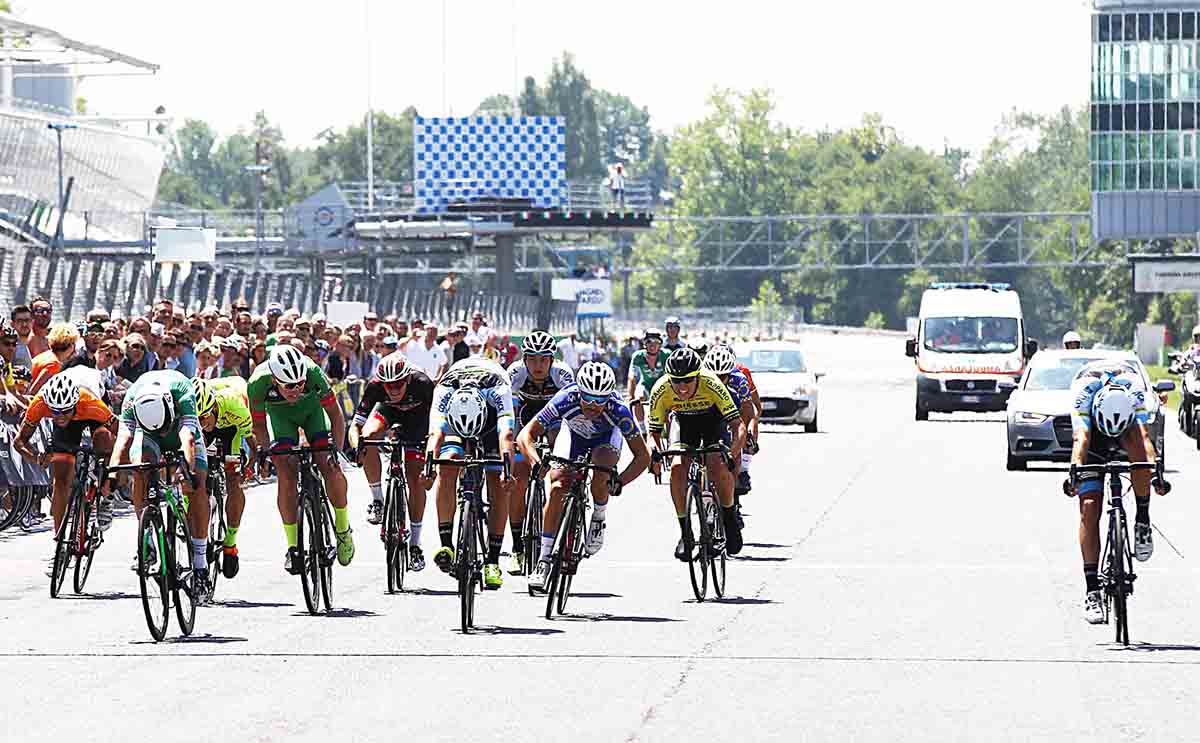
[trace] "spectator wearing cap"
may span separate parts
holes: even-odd
[[[268,335],[275,333],[277,329],[277,324],[283,313],[283,307],[278,303],[272,303],[267,306],[265,317]]]
[[[445,350],[451,366],[461,360],[469,357],[470,353],[468,345],[465,340],[467,333],[467,327],[465,323],[458,323],[447,330]]]
[[[311,333],[312,325],[311,321],[307,316],[302,316],[294,322],[294,329],[296,336],[307,343],[312,337]]]
[[[241,375],[240,342],[233,336],[228,337],[215,337],[214,340],[219,350],[220,355],[216,365],[217,370],[215,375],[217,378]]]
[[[363,329],[370,331],[375,331],[379,321],[378,315],[374,312],[367,312],[363,318]]]
[[[42,297],[36,297],[30,305],[33,320],[30,334],[24,339],[30,354],[34,358],[50,349],[50,345],[48,339],[53,311],[53,307],[49,300]]]
[[[165,368],[160,350],[163,339],[166,332],[166,328],[162,323],[154,322],[150,326],[150,334],[146,337],[148,348],[148,354],[150,357],[150,366],[151,370],[160,370]]]
[[[228,318],[220,317],[214,327],[214,337],[228,338],[235,334],[235,330],[233,322]]]
[[[178,370],[179,366],[179,344],[178,337],[174,332],[168,331],[164,333],[160,342],[158,352],[161,368],[165,369]]]
[[[480,329],[487,326],[483,312],[477,310],[472,313],[470,328],[472,332],[479,336],[482,340],[485,337]]]
[[[465,337],[465,342],[468,347],[468,358],[484,358],[484,347],[482,339],[477,335],[469,332]]]
[[[18,415],[28,404],[28,400],[17,381],[15,358],[17,346],[19,341],[19,334],[11,324],[6,322],[0,328],[0,390],[3,396],[3,407],[6,413],[11,416]]]
[[[410,341],[402,350],[409,362],[425,373],[432,380],[437,380],[448,366],[446,351],[437,341],[437,324],[431,323],[424,328],[424,337]]]
[[[207,340],[203,340],[195,346],[195,350],[197,365],[196,374],[193,376],[205,379],[211,379],[216,378],[217,369],[216,364],[220,351],[216,345]]]
[[[151,370],[148,346],[144,336],[139,333],[134,332],[127,335],[123,340],[125,351],[125,358],[117,371],[116,375],[134,384],[142,375]]]
[[[328,325],[326,315],[323,313],[314,313],[311,318],[313,335],[314,337],[327,339],[325,335]]]

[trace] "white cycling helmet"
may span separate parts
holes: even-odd
[[[306,356],[293,345],[274,345],[268,362],[270,371],[275,380],[285,384],[296,384],[304,380],[307,374]]]
[[[51,412],[57,414],[69,411],[75,407],[79,401],[81,395],[79,386],[69,375],[57,374],[48,381],[42,391],[42,398],[46,405],[50,408]]]
[[[376,374],[380,382],[385,383],[392,383],[399,382],[407,376],[410,370],[406,357],[401,353],[397,351],[387,355],[382,360],[376,370]]]
[[[1133,396],[1126,388],[1119,385],[1107,385],[1096,393],[1092,405],[1092,418],[1101,433],[1109,437],[1114,438],[1120,437],[1133,421],[1135,413],[1135,402]]]
[[[523,355],[538,356],[553,356],[557,347],[555,340],[549,333],[543,330],[535,330],[523,339],[521,348]]]
[[[154,385],[140,393],[133,403],[133,411],[135,420],[139,427],[149,432],[155,433],[169,430],[175,422],[175,410],[174,401],[170,391],[158,385]]]
[[[709,351],[704,357],[703,366],[707,369],[718,375],[730,374],[736,367],[736,356],[730,347],[726,345],[721,344],[713,347]]]
[[[478,390],[471,387],[457,390],[452,394],[447,406],[446,417],[453,431],[462,438],[478,438],[483,431],[487,418],[487,406]]]
[[[1069,344],[1074,343],[1082,344],[1082,338],[1076,331],[1069,331],[1062,337],[1062,344],[1065,349]]]
[[[616,379],[612,368],[605,363],[593,361],[584,364],[579,370],[576,381],[582,393],[593,396],[610,395],[616,388]]]

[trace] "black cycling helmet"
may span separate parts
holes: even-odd
[[[702,362],[698,354],[690,348],[682,348],[671,354],[666,363],[666,374],[674,380],[685,380],[699,375],[701,368]]]

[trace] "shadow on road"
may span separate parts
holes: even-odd
[[[59,600],[110,600],[133,599],[140,599],[140,595],[121,592],[100,592],[102,593],[84,594],[60,594]]]
[[[1166,651],[1200,651],[1200,646],[1195,645],[1177,644],[1159,644],[1139,642],[1126,647],[1121,645],[1110,644],[1106,643],[1107,649],[1111,651],[1157,652]]]
[[[704,603],[738,605],[763,605],[780,603],[773,600],[753,597],[725,597],[723,598],[710,598],[701,603],[695,599],[688,599],[682,602],[692,604]]]
[[[377,613],[369,610],[361,610],[345,608],[337,608],[315,616],[319,617],[340,618],[349,618],[372,617],[380,616]],[[292,614],[292,616],[301,616],[305,617],[312,616],[308,611],[299,611]]]
[[[500,635],[514,635],[518,636],[527,635],[550,635],[563,633],[563,630],[551,628],[503,627],[499,626],[480,626],[474,628],[474,632],[479,634]]]
[[[800,428],[793,429],[771,428],[761,428],[761,434],[782,435],[815,436],[821,436],[830,435],[830,432],[825,430],[819,430],[815,432],[807,432]]]
[[[596,592],[598,593],[580,593],[572,592],[570,595],[571,598],[623,598],[623,596],[619,594]]]
[[[748,547],[772,549],[782,549],[789,548],[791,545],[772,543],[744,542],[742,547]]]
[[[581,613],[556,616],[554,621],[597,622],[655,623],[670,623],[683,621],[682,619],[669,617],[613,615],[606,613]]]
[[[157,643],[152,640],[145,640],[131,641],[129,645],[146,645],[175,644],[230,644],[235,643],[248,642],[248,638],[242,637],[218,636],[210,634],[199,634],[201,635],[181,636],[166,638],[162,643]]]
[[[414,588],[401,593],[410,593],[414,595],[429,596],[457,596],[459,592],[450,590],[443,590],[423,588]]]
[[[782,562],[791,560],[793,558],[787,557],[763,556],[757,556],[740,554],[735,556],[730,556],[730,560],[756,562]]]
[[[271,608],[294,607],[295,603],[261,602],[254,602],[237,599],[231,600],[217,601],[210,605],[217,607],[235,609],[248,608]]]

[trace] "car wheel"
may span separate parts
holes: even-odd
[[[818,415],[814,414],[813,420],[809,423],[804,424],[804,429],[806,433],[814,433],[818,432]]]
[[[1009,471],[1027,471],[1027,463],[1025,460],[1015,457],[1011,453],[1007,453],[1007,458],[1006,469]]]
[[[921,399],[918,394],[916,401],[915,414],[915,420],[920,421],[927,421],[929,418],[929,411],[923,408]]]

